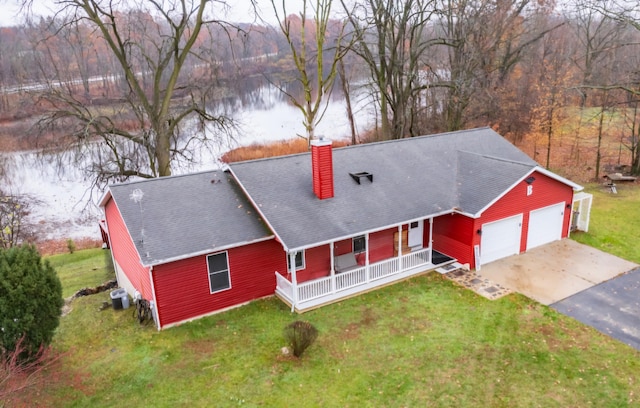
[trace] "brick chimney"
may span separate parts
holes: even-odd
[[[319,199],[333,198],[334,194],[333,168],[332,153],[332,141],[320,138],[311,141],[312,172],[313,182],[313,191]]]

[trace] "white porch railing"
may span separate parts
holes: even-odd
[[[408,254],[402,256],[402,265],[403,269],[411,269],[419,266],[425,264],[430,263],[431,259],[430,258],[430,251],[426,250],[422,250],[420,251],[412,252]]]
[[[331,293],[331,277],[325,277],[305,282],[297,285],[298,293],[298,300],[303,301],[314,299],[325,295]]]
[[[370,265],[370,270],[371,280],[382,278],[393,274],[399,272],[399,265],[398,258],[394,258],[386,260]]]
[[[296,285],[298,302],[301,303],[329,295],[338,293],[341,291],[360,286],[363,286],[363,291],[369,282],[401,273],[431,263],[430,250],[428,248],[404,255],[400,258],[396,257],[365,266],[359,267],[349,271],[301,283]],[[293,302],[293,295],[294,285],[277,271],[276,273],[277,291],[286,297]],[[400,263],[402,266],[402,271],[400,268]]]
[[[337,291],[346,289],[357,286],[363,284],[367,282],[367,272],[366,267],[360,267],[355,269],[335,275],[334,275],[336,282],[336,289]]]
[[[283,276],[279,273],[276,270],[275,275],[276,273],[276,279],[277,289],[290,299],[294,298],[293,297],[293,284]]]

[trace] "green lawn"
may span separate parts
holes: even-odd
[[[491,302],[432,273],[298,316],[273,297],[158,333],[152,326],[138,326],[130,310],[98,310],[103,301],[109,301],[108,293],[76,299],[71,313],[63,318],[53,343],[56,350],[66,354],[49,372],[41,386],[22,395],[15,405],[92,407],[140,404],[145,406],[354,407],[640,407],[640,352],[522,296],[513,295]],[[594,186],[595,198],[590,232],[577,238],[638,262],[638,251],[626,236],[640,220],[638,205],[640,191],[621,190],[618,196],[601,195]],[[81,263],[98,271],[105,263],[103,252],[81,252],[54,259],[66,291],[103,282],[101,276],[87,275],[87,285],[78,277]],[[321,331],[317,341],[300,360],[281,356],[283,326],[300,317],[311,322]],[[625,217],[608,217],[628,208],[637,208]]]
[[[69,297],[79,290],[88,287],[95,287],[115,277],[109,267],[110,263],[107,257],[110,257],[109,252],[98,248],[93,249],[78,251],[73,254],[63,254],[51,256],[46,258],[58,272],[63,284],[63,297]]]
[[[579,242],[586,244],[634,262],[640,263],[640,186],[633,184],[617,183],[617,194],[611,194],[603,185],[593,184],[586,187],[585,191],[594,195],[589,228],[589,233],[572,233],[572,238]]]

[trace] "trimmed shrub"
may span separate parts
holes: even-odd
[[[19,357],[22,361],[26,361],[38,355],[42,348],[49,345],[58,326],[64,301],[62,297],[62,287],[59,279],[55,271],[48,261],[42,261],[39,253],[33,245],[24,245],[7,249],[0,249],[0,354],[5,358],[15,350],[18,344],[23,350]]]
[[[318,335],[318,331],[311,323],[304,321],[294,321],[294,322],[286,326],[284,330],[284,337],[294,356],[299,357],[303,354],[305,350],[313,344]]]

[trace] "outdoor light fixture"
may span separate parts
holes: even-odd
[[[479,229],[476,231],[478,235],[482,235],[482,231],[483,230]]]
[[[527,184],[531,185],[535,180],[535,177],[531,176],[529,177],[524,180]]]

